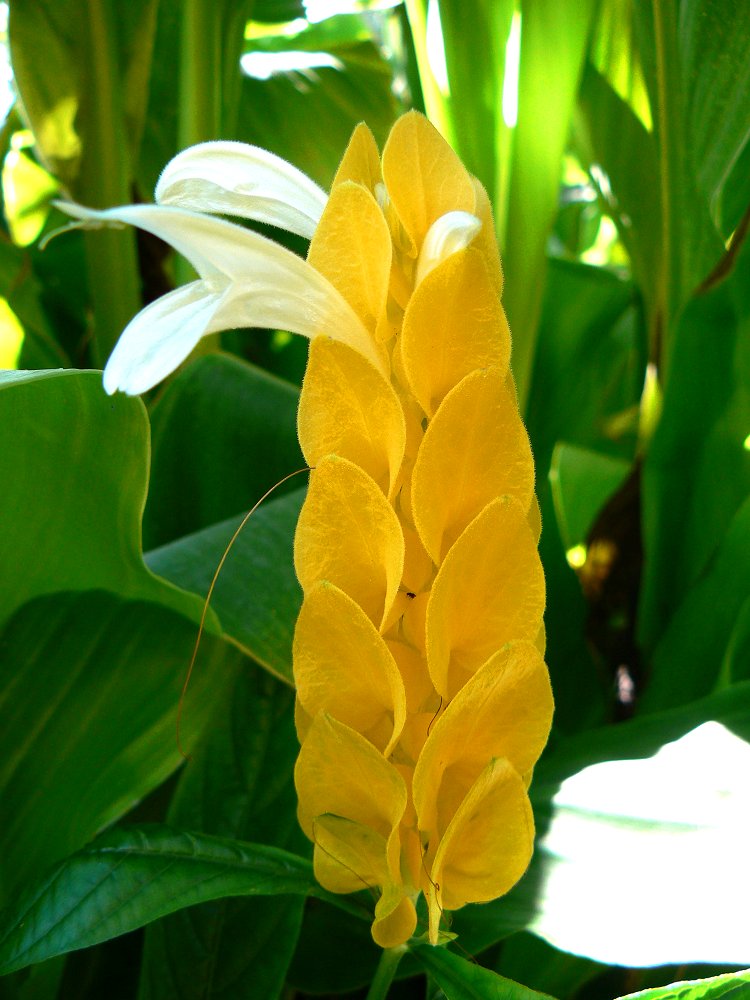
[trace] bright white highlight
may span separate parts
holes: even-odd
[[[448,96],[450,92],[442,28],[440,17],[439,6],[437,0],[429,0],[426,21],[426,44],[428,60],[432,74],[440,91],[444,96]]]
[[[510,32],[506,45],[502,100],[502,112],[505,125],[509,128],[513,128],[517,125],[518,109],[519,75],[522,18],[520,10],[516,10],[513,15]]]
[[[540,911],[529,929],[562,949],[607,963],[639,967],[695,961],[743,965],[750,963],[750,939],[747,934],[746,901],[750,892],[750,854],[747,848],[747,830],[750,823],[750,745],[716,722],[707,722],[647,759],[609,761],[590,766],[564,781],[554,800],[553,821],[541,845],[542,885],[537,904]]]
[[[267,80],[273,77],[294,72],[305,73],[315,69],[324,68],[330,68],[340,71],[344,69],[343,63],[329,52],[286,51],[277,53],[253,52],[247,53],[241,57],[240,63],[242,71],[249,77],[260,80]]]

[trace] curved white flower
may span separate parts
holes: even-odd
[[[233,141],[214,141],[195,145],[177,154],[162,171],[155,190],[155,202],[205,212],[234,215],[274,225],[311,239],[327,202],[328,195],[304,173],[278,156],[259,147]]]
[[[127,325],[107,363],[104,375],[105,391],[140,394],[158,383],[187,358],[202,336],[226,329],[246,327],[280,328],[311,338],[323,334],[349,345],[383,372],[384,359],[357,315],[342,296],[318,271],[279,244],[232,222],[173,205],[135,205],[98,211],[63,202],[59,207],[88,227],[124,224],[133,225],[163,239],[189,260],[201,278],[172,292],[146,307]],[[266,201],[258,209],[250,198],[244,208],[246,217],[282,220],[282,210],[269,211]],[[207,191],[205,204],[213,211],[222,197]],[[169,197],[176,189],[168,178],[160,192]],[[303,194],[298,202],[312,212],[311,199]],[[197,181],[193,192],[197,203],[202,181]],[[294,184],[288,184],[285,197],[293,198]],[[184,178],[189,175],[181,168],[176,172]]]

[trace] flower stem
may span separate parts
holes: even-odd
[[[408,949],[404,945],[383,950],[376,972],[365,1000],[385,1000],[399,963],[401,959]]]

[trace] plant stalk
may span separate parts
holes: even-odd
[[[365,1000],[385,1000],[401,959],[408,950],[406,946],[402,945],[397,947],[383,950],[376,972]]]

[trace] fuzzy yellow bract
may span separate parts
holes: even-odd
[[[487,195],[428,121],[413,111],[396,122],[381,157],[366,126],[356,128],[310,246],[308,261],[345,299],[372,338],[366,353],[322,330],[312,341],[299,412],[299,437],[306,459],[314,469],[295,539],[295,567],[305,595],[293,643],[301,749],[295,773],[301,826],[313,842],[316,877],[330,891],[378,890],[372,936],[383,948],[403,944],[416,931],[418,896],[427,900],[429,941],[437,944],[445,912],[503,895],[523,875],[532,854],[534,825],[526,787],[549,734],[553,705],[543,648],[544,579],[537,549],[539,526],[532,457],[509,370],[510,334],[500,299],[502,278]]]

